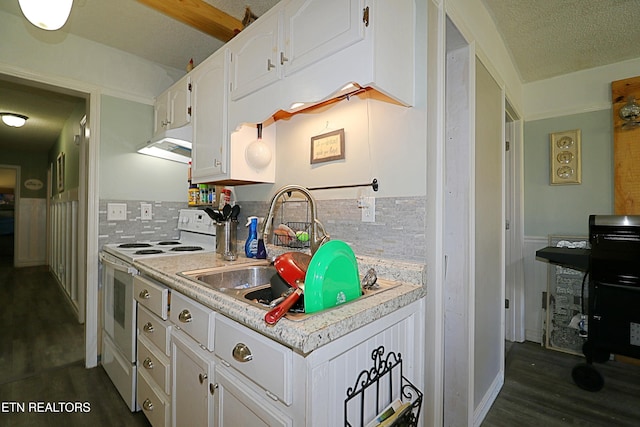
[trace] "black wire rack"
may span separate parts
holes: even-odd
[[[401,426],[417,426],[422,402],[423,394],[403,375],[403,361],[400,353],[389,352],[386,356],[384,346],[380,346],[372,352],[373,367],[360,373],[357,378],[354,386],[347,389],[344,405],[345,423],[346,427],[377,425],[400,427]],[[385,420],[373,423],[373,419],[380,416],[381,412],[392,402],[397,399],[402,402],[402,406]],[[368,413],[374,410],[373,415]]]

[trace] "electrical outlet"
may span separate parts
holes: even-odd
[[[375,222],[375,197],[364,197],[364,196],[360,198],[361,218],[362,222]]]
[[[148,203],[141,203],[141,220],[151,220],[152,218],[152,204]]]
[[[127,220],[127,207],[126,203],[107,203],[107,220],[110,221]]]

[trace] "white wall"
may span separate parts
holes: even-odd
[[[517,113],[521,116],[525,97],[523,96],[521,80],[501,37],[494,25],[491,17],[485,8],[481,0],[443,0],[447,14],[468,42],[475,44],[476,54],[491,74],[500,87],[504,87],[507,99]]]
[[[611,82],[640,75],[640,58],[609,65],[581,71],[523,85],[524,117],[527,121],[582,113],[607,109],[611,109]]]
[[[103,92],[129,99],[142,99],[148,101],[168,87],[185,72],[162,66],[113,48],[60,31],[51,32],[35,30],[24,18],[0,11],[0,37],[3,41],[0,45],[0,73],[19,74],[38,80],[43,76],[51,78],[83,83],[101,88]]]
[[[108,200],[137,200],[187,202],[188,189],[186,164],[161,159],[137,153],[138,148],[151,138],[153,123],[153,106],[103,95],[101,100],[100,170],[99,189],[100,198]]]
[[[425,196],[426,192],[426,171],[424,166],[426,155],[426,142],[425,127],[418,124],[425,122],[426,113],[423,105],[409,108],[369,98],[366,94],[362,97],[354,97],[336,104],[322,111],[309,114],[299,114],[290,119],[277,122],[276,184],[244,187],[235,187],[239,200],[266,200],[281,186],[288,184],[297,184],[308,187],[367,183],[377,178],[380,184],[379,191],[375,193],[370,189],[353,189],[318,191],[313,194],[318,199],[356,198],[362,193],[379,197]],[[345,160],[310,165],[310,143],[311,137],[343,128],[345,132]]]

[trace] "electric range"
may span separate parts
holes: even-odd
[[[180,233],[179,239],[153,242],[129,242],[105,244],[100,255],[102,270],[102,282],[104,306],[102,322],[102,346],[101,364],[131,411],[139,411],[140,407],[136,399],[137,379],[137,364],[136,360],[137,346],[136,338],[137,304],[134,298],[134,277],[138,272],[133,265],[134,260],[143,258],[173,256],[182,254],[216,252],[215,224],[205,211],[197,209],[183,209],[179,211],[178,226]]]
[[[178,226],[180,237],[176,240],[169,240],[145,242],[141,241],[105,244],[102,250],[130,264],[137,259],[162,256],[168,256],[189,253],[216,252],[216,224],[207,214],[204,210],[196,209],[182,209],[179,211]]]

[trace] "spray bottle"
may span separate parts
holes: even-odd
[[[245,255],[249,258],[255,258],[257,254],[258,250],[257,225],[258,227],[258,217],[254,216],[250,216],[246,225],[249,229],[248,236],[245,245]]]

